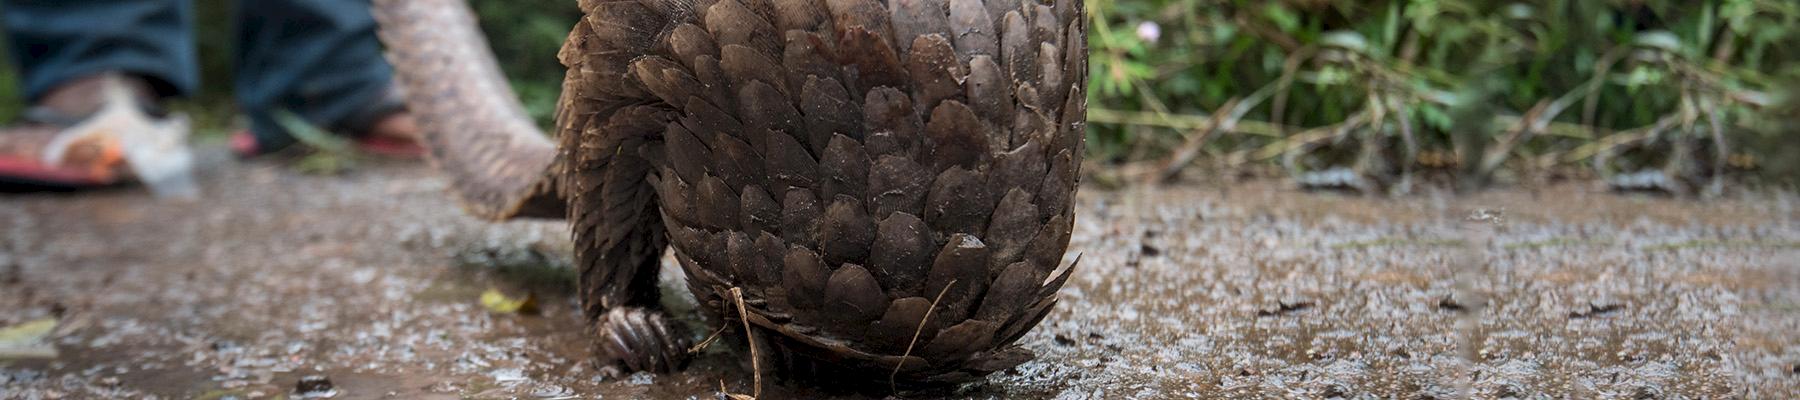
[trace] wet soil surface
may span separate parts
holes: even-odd
[[[1045,398],[1797,398],[1800,383],[1800,197],[1781,193],[1746,193],[1708,202],[1611,195],[1580,186],[1382,199],[1298,192],[1276,181],[1223,188],[1208,186],[1084,193],[1070,256],[1083,255],[1055,313],[1020,342],[1039,359],[965,387],[907,397]],[[132,189],[77,195],[0,196],[0,327],[56,317],[55,358],[0,359],[0,398],[292,398],[303,377],[324,376],[339,398],[702,398],[752,391],[752,373],[729,336],[681,374],[607,376],[592,366],[568,268],[569,243],[561,222],[488,223],[465,216],[445,193],[446,182],[418,164],[367,165],[344,177],[307,176],[271,164],[228,161],[215,152],[204,176],[206,200],[194,203],[162,203]],[[539,300],[538,314],[496,313],[479,300],[489,289]],[[858,396],[770,378],[764,398]],[[674,269],[665,269],[665,295],[699,336],[713,325],[684,311]]]

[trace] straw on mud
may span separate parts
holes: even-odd
[[[921,334],[924,327],[938,304],[949,289],[957,283],[957,279],[952,279],[940,291],[936,296],[930,306],[917,325],[915,332],[908,344],[907,348],[894,369],[890,374],[890,391],[897,391],[896,379],[899,372],[905,364],[918,339]]]
[[[699,352],[708,347],[722,336],[722,334],[726,328],[724,324],[723,324],[711,334],[707,338],[691,347],[686,351],[690,354],[694,354]]]
[[[755,397],[738,394],[729,392],[725,383],[722,379],[719,382],[720,388],[720,392],[727,398],[735,400],[755,400]]]
[[[728,292],[736,305],[743,325],[750,351],[753,370],[753,378],[754,386],[752,395],[748,396],[732,393],[728,391],[722,379],[720,383],[720,392],[729,398],[738,399],[754,399],[760,397],[761,383],[760,357],[755,344],[754,335],[750,328],[747,311],[740,287],[731,287]],[[721,326],[705,339],[687,350],[690,354],[699,352],[718,340],[725,329],[725,325],[721,323]]]
[[[746,306],[742,296],[742,289],[739,287],[731,287],[730,292],[736,302],[745,333],[750,352],[753,370],[753,381],[754,385],[752,398],[759,398],[761,390],[761,380],[760,357],[757,349],[753,332],[748,321],[748,315]]]

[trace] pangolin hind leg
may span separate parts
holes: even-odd
[[[602,362],[631,371],[671,371],[686,365],[688,336],[660,312],[657,278],[667,241],[654,190],[648,181],[654,177],[652,164],[639,154],[644,147],[658,145],[664,111],[650,107],[636,106],[610,113],[604,122],[583,110],[594,103],[567,102],[559,119],[564,121],[564,156],[569,162],[563,178],[568,186],[570,218],[574,231],[577,263],[584,309],[596,328],[597,354]],[[565,93],[578,93],[579,80],[571,79],[565,86]]]
[[[491,220],[519,218],[566,218],[572,221],[584,314],[593,322],[600,361],[630,370],[671,370],[684,363],[686,337],[657,306],[657,265],[665,242],[653,192],[645,181],[650,169],[635,149],[654,140],[660,125],[634,126],[631,118],[596,119],[596,115],[618,116],[607,102],[592,102],[580,70],[572,70],[559,109],[558,121],[561,150],[533,124],[514,97],[467,5],[461,0],[377,0],[375,10],[380,32],[397,76],[407,91],[409,109],[420,117],[432,163],[451,178],[453,192],[471,214]]]

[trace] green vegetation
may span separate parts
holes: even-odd
[[[1677,179],[1710,186],[1711,177],[1752,169],[1793,171],[1790,148],[1800,115],[1791,94],[1800,78],[1800,3],[1782,0],[1636,1],[1320,0],[1248,1],[1200,0],[1091,0],[1093,54],[1090,147],[1095,158],[1121,164],[1193,151],[1230,168],[1266,162],[1298,175],[1344,165],[1377,180],[1437,171],[1469,186],[1494,180],[1528,181],[1562,174],[1603,175],[1643,168],[1661,169]],[[1405,186],[1404,178],[1384,186]]]
[[[470,0],[497,56],[530,114],[545,126],[550,125],[565,69],[555,57],[574,22],[581,14],[574,0]]]
[[[1281,172],[1298,177],[1336,169],[1350,171],[1380,189],[1401,193],[1416,180],[1445,180],[1466,188],[1493,183],[1533,183],[1556,178],[1595,179],[1638,170],[1657,170],[1699,192],[1718,190],[1716,178],[1771,180],[1787,184],[1800,172],[1796,135],[1800,127],[1800,4],[1789,0],[1393,0],[1089,0],[1092,51],[1089,148],[1102,182],[1161,181],[1189,169]],[[571,22],[579,16],[573,0],[472,0],[503,64],[532,115],[547,124],[563,73],[554,56]],[[229,125],[229,25],[228,0],[200,0],[206,92],[185,109],[199,111],[202,130]],[[18,101],[9,95],[0,101],[0,117],[13,115]],[[0,80],[0,94],[17,90],[11,80]]]

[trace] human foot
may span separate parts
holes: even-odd
[[[351,117],[333,132],[348,137],[356,149],[377,156],[400,159],[416,159],[427,155],[422,143],[422,134],[414,116],[405,109],[398,91],[391,91],[367,110]],[[252,132],[245,130],[233,134],[230,140],[231,147],[236,154],[246,158],[279,150],[264,148]]]
[[[187,127],[184,118],[156,116],[156,98],[149,84],[142,79],[114,73],[104,73],[71,81],[49,92],[28,110],[20,122],[0,130],[0,189],[9,192],[78,190],[115,184],[132,175],[145,180],[161,195],[175,190],[181,195],[191,195],[191,157],[185,146]]]
[[[422,136],[415,117],[409,112],[402,111],[388,115],[375,123],[370,130],[356,140],[361,150],[374,154],[394,158],[418,158],[425,155],[425,150],[422,144]]]

